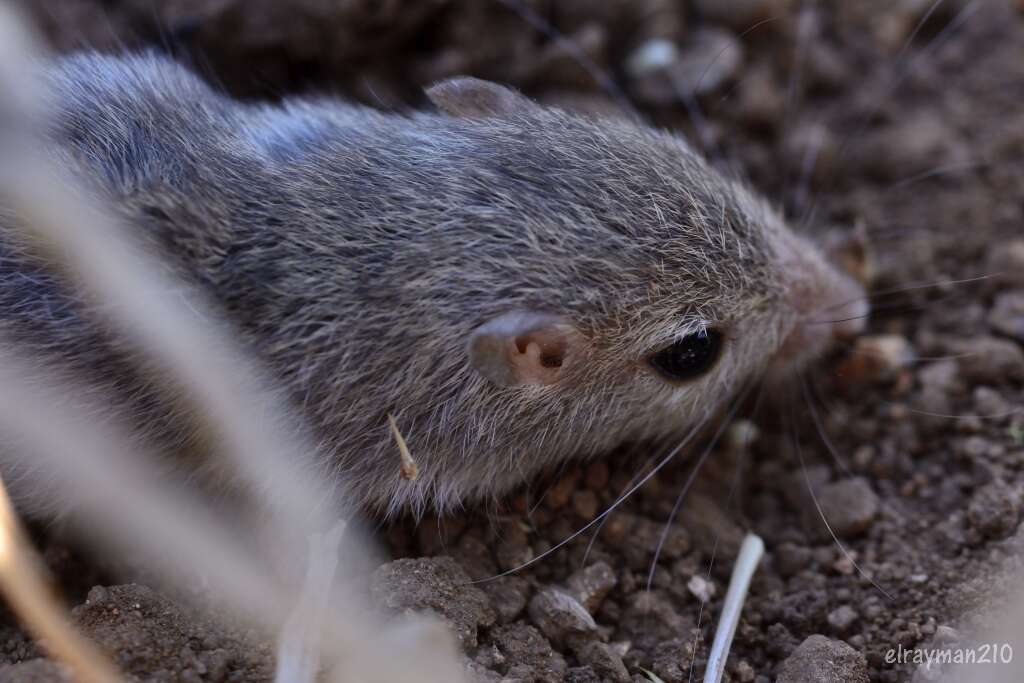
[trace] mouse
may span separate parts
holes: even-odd
[[[50,112],[41,151],[108,205],[119,221],[183,283],[182,297],[194,291],[213,300],[242,347],[262,364],[311,430],[338,483],[338,495],[378,515],[439,513],[504,494],[550,468],[607,453],[624,442],[676,440],[721,409],[746,384],[758,378],[784,378],[816,361],[839,340],[861,332],[870,307],[862,284],[832,263],[811,240],[794,232],[778,210],[744,183],[715,169],[682,136],[624,117],[584,115],[540,104],[510,87],[465,76],[442,81],[424,90],[431,107],[388,113],[330,97],[286,97],[276,104],[235,101],[177,62],[159,54],[104,55],[88,52],[54,59],[40,69]],[[0,202],[0,339],[78,376],[112,399],[96,402],[96,412],[129,415],[144,437],[176,449],[202,444],[201,431],[134,350],[103,323],[97,309],[18,229],[18,216]]]

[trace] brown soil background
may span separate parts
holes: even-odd
[[[873,290],[993,275],[978,282],[916,289],[877,299],[870,334],[897,335],[916,360],[886,350],[877,364],[865,353],[811,373],[816,410],[837,457],[823,444],[801,391],[767,396],[761,404],[796,407],[799,455],[778,415],[763,409],[753,416],[761,434],[750,450],[720,444],[680,510],[646,591],[654,550],[693,460],[692,455],[657,475],[609,519],[591,545],[590,533],[511,576],[463,588],[466,576],[486,579],[543,553],[603,510],[656,452],[641,445],[554,473],[497,506],[446,519],[396,525],[381,535],[396,561],[383,566],[370,578],[373,595],[389,608],[429,609],[454,624],[478,680],[648,680],[645,668],[669,683],[700,678],[742,529],[760,533],[769,549],[753,585],[726,669],[729,681],[910,680],[916,668],[885,663],[888,648],[959,642],[972,627],[986,624],[984,606],[1003,601],[1024,541],[1019,525],[1024,482],[1024,6],[1010,2],[926,1],[801,3],[791,0],[549,0],[386,0],[378,2],[296,0],[54,0],[25,3],[58,50],[152,48],[171,52],[238,97],[274,99],[296,92],[329,92],[384,108],[423,107],[422,85],[447,76],[466,73],[512,84],[545,102],[602,113],[632,105],[654,124],[677,129],[774,200],[807,232],[862,229],[873,252]],[[140,681],[269,681],[272,648],[256,636],[215,625],[143,587],[49,529],[37,534],[79,624]],[[8,614],[0,630],[0,681],[57,680],[59,673]],[[681,57],[668,72],[643,64],[638,51],[658,38],[673,42]],[[560,610],[551,588],[564,587],[593,614],[593,625]],[[809,484],[845,548],[872,580],[865,579],[821,526]],[[710,586],[714,593],[704,606],[698,597]]]

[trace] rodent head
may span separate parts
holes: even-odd
[[[372,196],[373,253],[379,254],[352,283],[375,282],[371,306],[383,302],[401,318],[355,311],[360,330],[321,336],[338,342],[342,334],[357,335],[344,351],[360,361],[354,371],[379,383],[330,390],[330,405],[362,400],[361,414],[371,416],[360,433],[382,439],[340,445],[353,453],[347,466],[363,469],[358,490],[385,509],[442,507],[507,490],[540,470],[574,457],[600,454],[625,441],[669,438],[683,434],[720,407],[741,385],[770,369],[779,374],[804,365],[825,350],[835,334],[856,332],[867,309],[860,286],[828,264],[815,246],[791,232],[777,213],[745,187],[715,171],[680,138],[623,120],[597,120],[540,106],[512,90],[474,79],[455,79],[430,88],[427,95],[448,116],[414,115],[408,125],[424,154],[410,152],[408,139],[393,132],[393,119],[371,120],[378,158],[359,153],[366,196]],[[419,480],[400,481],[397,466],[371,471],[365,461],[398,463],[381,410],[392,410],[419,464]],[[351,173],[352,156],[339,161],[340,173]]]
[[[862,286],[827,262],[815,245],[791,232],[778,214],[739,183],[720,176],[679,138],[621,121],[592,122],[542,108],[513,90],[465,77],[435,86],[427,93],[441,109],[454,116],[502,119],[519,123],[527,136],[530,126],[560,127],[569,141],[550,173],[579,178],[580,188],[569,187],[565,207],[577,212],[587,207],[586,228],[582,231],[570,212],[550,217],[549,233],[537,235],[536,250],[552,249],[540,259],[551,271],[545,290],[563,293],[531,308],[506,311],[475,328],[467,343],[471,365],[488,381],[508,392],[515,387],[534,387],[524,398],[554,392],[615,395],[608,406],[686,420],[719,403],[711,398],[727,396],[742,382],[768,370],[774,377],[789,374],[821,355],[837,337],[855,336],[862,328],[868,307]]]

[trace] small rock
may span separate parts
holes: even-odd
[[[1020,497],[1017,492],[1002,481],[996,480],[978,489],[972,497],[967,510],[967,518],[972,527],[978,531],[983,537],[993,539],[1005,538],[1014,532],[1019,522],[1019,513]]]
[[[659,560],[674,560],[686,554],[691,546],[689,532],[680,524],[673,524],[666,532],[664,523],[629,513],[619,512],[609,517],[601,532],[602,538],[610,544],[619,545],[626,563],[631,569],[640,570],[648,568],[655,553],[659,553]]]
[[[817,501],[821,511],[812,503],[804,506],[804,518],[808,528],[817,532],[821,538],[831,537],[821,518],[823,515],[833,533],[840,538],[854,537],[867,531],[877,516],[879,504],[878,499],[867,480],[861,477],[853,477],[823,486],[816,490]]]
[[[535,627],[519,622],[509,625],[499,626],[491,630],[491,640],[507,661],[512,663],[505,673],[505,680],[535,681],[539,683],[560,683],[564,680],[568,667],[563,656],[553,650],[548,640]]]
[[[628,672],[621,658],[608,644],[595,640],[589,640],[574,648],[574,654],[581,663],[588,666],[598,675],[600,680],[607,681],[613,681],[617,683],[627,683],[631,680]]]
[[[489,596],[491,603],[495,608],[499,621],[506,624],[517,618],[526,606],[530,591],[528,580],[518,576],[502,576],[480,584],[481,589]]]
[[[987,258],[986,272],[994,274],[997,283],[1005,287],[1024,287],[1024,239],[1015,239],[1008,242],[996,241],[989,248]]]
[[[713,598],[716,593],[717,589],[714,583],[699,575],[693,575],[687,583],[688,590],[703,603],[707,603]]]
[[[783,577],[790,577],[800,572],[810,564],[812,557],[812,552],[810,548],[789,543],[783,543],[775,550],[774,554],[775,564],[776,568]]]
[[[949,124],[936,114],[929,112],[909,114],[898,122],[864,136],[863,141],[857,148],[853,156],[863,172],[879,180],[888,181],[901,180],[952,162],[955,141],[959,135]]]
[[[718,557],[729,562],[737,555],[744,533],[731,516],[724,511],[719,502],[706,495],[692,492],[679,514],[679,524],[688,531],[693,540],[694,545],[709,552],[713,548],[717,548]]]
[[[595,491],[584,489],[575,492],[572,497],[572,507],[577,516],[588,522],[596,517],[599,510],[600,502]]]
[[[956,352],[963,355],[956,360],[969,381],[975,383],[997,385],[1009,380],[1024,381],[1024,352],[1019,345],[1007,340],[993,337],[982,336],[967,339],[956,345]]]
[[[568,642],[591,638],[596,634],[597,626],[593,618],[583,605],[567,592],[557,588],[548,587],[539,590],[529,602],[528,611],[531,620],[551,642],[558,645]]]
[[[653,39],[641,45],[627,58],[627,71],[631,78],[631,87],[635,96],[644,103],[663,106],[676,104],[687,98],[698,97],[716,91],[736,76],[743,61],[743,47],[734,34],[720,29],[704,28],[687,33],[683,43],[679,44],[662,38]]]
[[[672,605],[672,600],[664,593],[658,590],[647,591],[641,590],[626,597],[623,613],[618,623],[617,639],[631,641],[635,649],[649,651],[658,643],[680,637],[680,634],[688,634],[695,625],[691,619],[679,614]]]
[[[805,639],[780,666],[777,679],[778,683],[868,683],[869,679],[867,663],[863,655],[842,641],[832,640],[822,635],[816,634]]]
[[[494,553],[499,568],[503,571],[509,571],[517,568],[533,560],[535,556],[534,550],[530,545],[527,533],[519,523],[513,520],[505,523],[501,526]]]
[[[988,323],[995,332],[1012,338],[1019,342],[1024,343],[1024,291],[1012,291],[998,295],[988,316]]]
[[[567,580],[568,591],[592,614],[596,613],[605,597],[617,585],[617,578],[613,569],[606,563],[602,561],[576,571]]]
[[[689,679],[688,664],[693,655],[693,649],[692,642],[686,638],[680,637],[660,642],[650,654],[650,660],[649,667],[663,683],[684,683]],[[643,682],[648,683],[649,679]]]
[[[819,187],[835,175],[839,154],[839,144],[836,137],[828,127],[819,122],[802,121],[787,132],[783,141],[782,150],[786,165],[796,176],[802,178],[808,168],[811,172],[807,179],[811,187]]]
[[[855,610],[848,605],[842,605],[829,613],[827,617],[828,623],[835,633],[842,635],[848,632],[850,628],[857,620],[859,616]]]
[[[934,390],[943,394],[958,394],[962,387],[960,379],[960,368],[955,359],[945,359],[924,364],[917,372],[917,377],[924,388]]]
[[[842,363],[839,371],[842,376],[856,382],[866,383],[892,380],[898,372],[912,364],[917,356],[912,345],[904,336],[892,334],[881,335],[864,335],[857,339],[851,352]]]
[[[740,660],[736,666],[736,676],[741,683],[751,683],[754,681],[756,673],[753,667],[745,660]]]
[[[38,658],[32,660],[8,665],[0,666],[0,683],[71,683],[75,680],[68,669],[61,665],[46,659]]]
[[[737,117],[747,126],[752,129],[770,131],[778,127],[784,117],[786,104],[784,90],[776,80],[773,70],[767,64],[748,69],[739,84],[735,109]]]
[[[100,605],[104,603],[109,599],[110,594],[106,587],[97,585],[90,590],[86,598],[86,602],[91,605]]]
[[[569,668],[566,674],[565,683],[601,683],[601,677],[589,666],[580,666]]]
[[[569,503],[576,485],[576,481],[578,477],[578,472],[572,471],[563,476],[553,485],[549,489],[544,496],[544,502],[545,506],[552,510],[558,510],[564,507]]]
[[[424,613],[435,614],[448,624],[463,647],[472,648],[477,646],[477,628],[494,624],[496,616],[486,594],[479,588],[471,584],[469,576],[450,556],[437,556],[428,558],[402,559],[381,565],[371,576],[370,585],[371,596],[376,603],[399,613]]]

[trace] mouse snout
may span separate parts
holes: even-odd
[[[864,288],[852,278],[823,263],[804,272],[805,276],[791,283],[789,290],[790,305],[794,313],[794,320],[792,328],[784,339],[778,354],[778,359],[788,365],[800,365],[819,356],[839,345],[847,343],[865,330],[870,307]],[[814,276],[805,277],[809,270]]]

